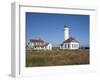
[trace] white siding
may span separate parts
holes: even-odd
[[[30,42],[28,46],[30,49],[39,50],[52,50],[52,45],[50,43],[46,46],[42,47],[41,46],[37,47],[34,45],[34,43]],[[37,45],[43,45],[40,43],[35,43]]]
[[[79,43],[75,42],[71,42],[70,44],[71,48],[69,49],[79,49]]]
[[[79,43],[77,42],[73,42],[69,43],[64,43],[61,47],[60,45],[60,49],[79,49]]]
[[[52,45],[49,43],[46,48],[48,49],[46,50],[52,50]]]

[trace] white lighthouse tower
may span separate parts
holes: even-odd
[[[61,49],[79,49],[79,43],[75,38],[71,37],[70,37],[69,33],[69,29],[65,24],[64,29],[64,41],[61,43],[60,48]]]
[[[65,24],[64,29],[64,40],[67,40],[69,37],[69,29]]]

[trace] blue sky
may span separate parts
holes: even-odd
[[[52,43],[53,45],[57,45],[62,43],[63,40],[64,42],[64,34],[63,29],[64,31],[64,26],[65,24],[69,27],[70,31],[70,36],[75,38],[75,39],[79,41],[81,46],[89,46],[89,15],[83,15],[67,14],[58,14],[42,13],[38,13],[26,12],[26,42],[30,40],[31,39],[41,39],[48,42]]]

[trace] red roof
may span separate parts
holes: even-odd
[[[33,46],[38,47],[44,47],[48,45],[50,43],[46,43],[41,45],[36,45],[36,44]]]
[[[49,43],[46,42],[42,40],[38,39],[31,39],[30,42],[35,43],[33,44],[37,47],[44,47],[48,45]],[[42,43],[40,44],[35,44],[37,43]]]
[[[79,42],[74,39],[76,38],[71,37],[69,38],[62,43],[66,43],[75,42]]]
[[[31,39],[30,42],[37,43],[37,42],[40,43],[44,43],[44,41],[40,39]]]

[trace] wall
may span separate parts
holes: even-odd
[[[100,20],[100,7],[99,2],[100,4],[99,0],[25,0],[24,1],[33,2],[35,3],[33,4],[49,5],[47,6],[51,5],[53,6],[58,5],[65,6],[70,4],[73,5],[78,5],[82,6],[81,5],[89,7],[90,6],[96,6],[98,10],[97,13],[97,26],[95,27],[97,31],[96,32],[97,36],[95,36],[95,42],[97,45],[96,50],[98,50],[97,62],[98,62],[97,67],[98,72],[97,73],[85,74],[87,75],[77,74],[79,75],[75,74],[76,75],[67,74],[59,76],[55,75],[57,76],[42,76],[36,77],[36,76],[29,78],[19,78],[16,80],[43,80],[41,79],[46,80],[85,80],[83,79],[88,80],[98,80],[100,79],[99,75],[100,71],[99,67],[100,69],[100,57],[99,59],[100,55],[98,53],[100,53],[99,49],[99,45],[98,45],[100,42],[100,22],[99,24]],[[15,1],[13,0],[1,0],[0,5],[0,80],[14,80],[14,78],[10,77],[10,72],[11,68],[10,70],[11,64],[11,2]],[[23,1],[23,0],[15,0],[18,1]]]

